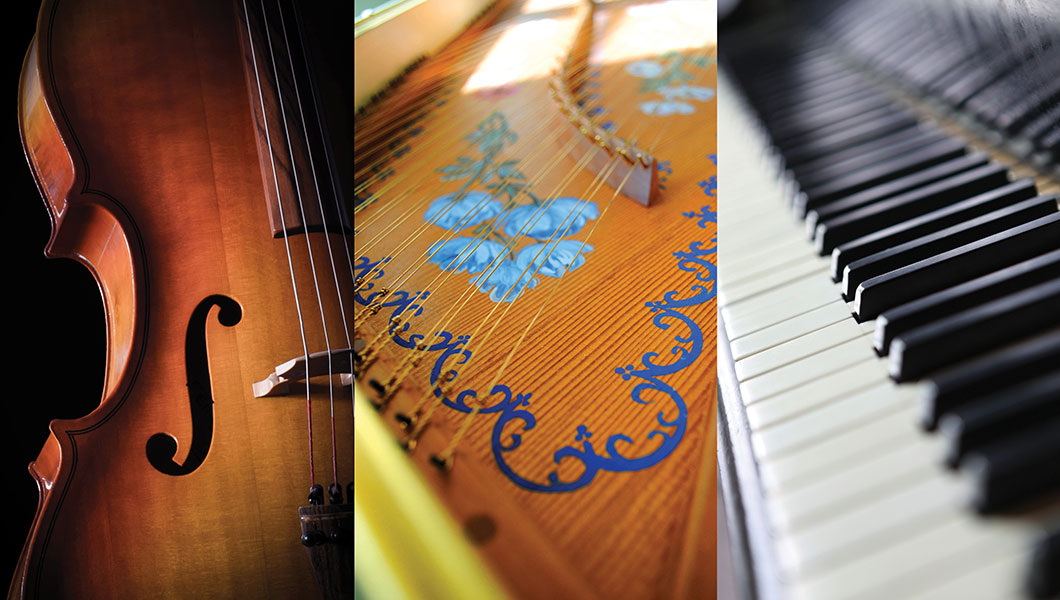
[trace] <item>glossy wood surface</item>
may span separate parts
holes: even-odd
[[[105,389],[99,408],[82,419],[52,422],[52,434],[31,470],[40,486],[41,502],[10,589],[11,598],[312,597],[317,589],[301,536],[297,507],[305,503],[309,480],[304,388],[296,385],[291,396],[255,399],[250,385],[303,351],[284,240],[272,236],[239,44],[235,4],[224,2],[100,2],[58,0],[42,5],[37,33],[22,74],[19,113],[24,145],[54,224],[48,255],[73,257],[93,272],[103,295],[108,341]],[[151,436],[163,432],[177,439],[176,463],[185,464],[193,436],[184,344],[195,307],[214,294],[237,301],[242,317],[232,327],[219,324],[217,307],[211,310],[205,324],[213,418],[209,451],[200,467],[185,475],[165,475],[150,463],[145,450]],[[337,295],[327,251],[339,252],[343,241],[336,234],[311,234],[290,239],[309,352],[324,350],[324,327],[333,343],[346,339],[339,310],[351,310],[349,297]],[[312,381],[315,471],[318,482],[330,484],[329,385],[325,377]],[[353,480],[351,392],[336,389],[335,423],[341,485]],[[337,270],[339,290],[353,286],[345,257]],[[315,255],[323,319],[309,267],[309,248]]]
[[[658,202],[647,208],[619,195],[612,204],[613,187],[589,196],[595,174],[577,167],[578,155],[562,155],[561,128],[570,126],[547,94],[554,47],[569,47],[577,12],[572,3],[529,3],[503,16],[493,31],[531,29],[537,51],[475,58],[477,76],[488,81],[490,64],[504,68],[508,83],[474,89],[475,76],[459,76],[446,111],[423,120],[423,133],[409,140],[411,150],[389,162],[393,179],[372,184],[381,197],[356,213],[355,265],[391,257],[379,278],[358,289],[357,312],[362,316],[382,287],[409,293],[431,290],[421,313],[403,319],[397,337],[383,334],[378,356],[360,381],[377,401],[384,399],[377,389],[405,365],[410,351],[392,339],[423,333],[431,344],[436,331],[470,336],[471,358],[439,360],[439,352],[426,351],[381,413],[398,441],[409,435],[397,419],[432,401],[432,369],[459,371],[450,391],[474,390],[486,408],[505,400],[489,386],[500,383],[525,397],[534,426],[518,418],[501,423],[497,412],[475,414],[456,448],[451,470],[441,470],[429,461],[458,437],[468,413],[440,405],[410,455],[514,598],[713,598],[715,591],[715,305],[713,300],[679,309],[695,326],[653,310],[653,302],[691,298],[712,287],[712,266],[682,262],[681,252],[712,249],[716,223],[689,216],[717,206],[709,184],[714,174],[714,101],[695,101],[693,114],[647,115],[637,105],[654,99],[628,69],[635,60],[657,60],[669,50],[706,59],[689,83],[714,90],[713,45],[694,49],[643,27],[682,24],[661,16],[659,3],[618,2],[600,6],[594,36],[595,92],[627,136],[635,133],[664,165]],[[468,282],[475,276],[464,272],[442,276],[438,264],[424,261],[429,248],[447,235],[445,228],[425,223],[425,212],[440,195],[457,191],[464,180],[442,181],[437,170],[476,153],[464,137],[495,111],[504,115],[516,138],[497,159],[516,159],[542,198],[554,195],[592,200],[603,214],[567,238],[592,245],[582,265],[558,278],[543,275],[513,303],[495,302]],[[555,455],[562,448],[583,449],[589,444],[603,456],[610,436],[626,435],[630,442],[617,441],[617,452],[628,457],[648,456],[660,446],[659,419],[678,419],[679,403],[687,408],[684,433],[674,450],[651,467],[596,472],[590,483],[572,491],[536,491],[518,483],[506,470],[546,488],[553,471],[561,482],[577,481],[588,468],[582,461]],[[651,376],[660,388],[646,390],[646,379],[621,377],[624,366],[673,365],[693,354],[693,332],[702,332],[703,344],[690,365]],[[408,102],[410,91],[436,71],[456,68],[428,61],[389,97],[395,102]],[[383,332],[394,306],[367,317],[355,336],[368,342]],[[685,25],[701,34],[712,24],[713,10],[710,23],[691,17]],[[516,451],[497,452],[497,428],[501,445],[521,439]],[[495,525],[488,536],[474,534],[484,518]],[[674,390],[681,402],[658,390],[663,386]],[[633,401],[639,384],[643,403]],[[713,253],[700,256],[713,265]]]

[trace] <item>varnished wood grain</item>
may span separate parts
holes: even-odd
[[[31,470],[41,489],[41,502],[8,595],[29,598],[92,598],[307,597],[317,593],[310,565],[300,539],[298,507],[305,502],[309,479],[304,387],[285,397],[254,399],[250,387],[282,362],[303,353],[284,242],[272,238],[244,76],[234,6],[226,2],[100,2],[57,0],[44,3],[21,83],[20,115],[24,144],[54,223],[49,255],[75,257],[92,271],[103,293],[108,335],[106,389],[99,408],[82,419],[52,422],[52,434]],[[230,297],[242,307],[241,322],[229,328],[218,323],[216,308],[207,319],[206,334],[214,417],[211,447],[204,463],[189,475],[163,475],[149,463],[144,449],[150,436],[164,432],[178,439],[177,462],[185,461],[192,433],[184,356],[188,321],[197,303],[214,293]],[[308,243],[317,259],[342,245],[337,234],[292,237],[291,247],[310,352],[324,349],[324,326],[332,340],[346,340],[339,309],[352,310],[348,296],[338,299],[329,262],[316,260],[325,317],[321,317],[308,265]],[[317,380],[313,385],[315,478],[331,483],[327,381]],[[352,481],[352,405],[349,397],[335,406],[341,484]],[[348,266],[337,271],[342,290],[353,286]]]
[[[392,190],[356,216],[355,255],[373,262],[387,256],[385,274],[361,292],[366,296],[382,287],[412,292],[431,290],[422,314],[408,319],[409,331],[429,336],[441,329],[456,335],[472,334],[473,358],[462,364],[451,358],[441,370],[458,369],[453,390],[473,389],[491,405],[501,398],[487,389],[530,323],[534,322],[498,381],[527,397],[536,425],[529,431],[512,422],[502,432],[507,444],[517,432],[522,444],[505,458],[519,474],[543,483],[554,469],[562,482],[576,479],[585,468],[572,459],[556,461],[553,453],[565,446],[581,447],[577,429],[585,424],[592,433],[590,440],[601,453],[609,435],[626,434],[635,442],[619,446],[624,456],[648,455],[659,443],[647,434],[658,427],[657,414],[673,419],[675,404],[658,392],[645,392],[642,405],[630,399],[640,379],[624,379],[615,371],[629,365],[641,367],[646,353],[657,352],[656,364],[674,364],[690,328],[674,320],[661,329],[648,302],[694,296],[697,275],[709,280],[708,268],[680,270],[677,255],[694,244],[711,248],[716,224],[687,216],[716,201],[706,192],[713,168],[714,102],[696,102],[695,114],[652,117],[637,112],[639,81],[625,70],[630,60],[656,55],[647,48],[639,55],[603,64],[598,92],[616,120],[627,116],[623,131],[637,131],[668,169],[657,204],[649,208],[620,197],[571,239],[585,240],[593,226],[586,263],[559,279],[543,276],[514,303],[495,303],[468,283],[473,276],[463,272],[436,279],[441,271],[435,263],[422,264],[426,251],[446,233],[438,226],[424,226],[424,212],[435,197],[458,190],[461,181],[442,182],[435,170],[470,152],[460,139],[491,113],[502,112],[519,138],[504,150],[500,159],[521,159],[532,154],[557,127],[570,126],[550,100],[546,75],[516,81],[513,94],[461,92],[443,118],[425,120],[423,137],[458,122],[447,143],[410,142],[412,152],[388,163],[398,181]],[[715,462],[714,301],[687,309],[705,338],[702,353],[691,366],[658,378],[679,392],[688,407],[686,433],[674,452],[650,468],[625,472],[599,471],[589,485],[571,492],[545,493],[520,488],[499,469],[490,440],[499,416],[477,413],[457,449],[452,469],[445,472],[430,464],[430,456],[445,449],[464,422],[465,414],[442,406],[410,455],[461,524],[486,514],[498,525],[493,536],[478,544],[482,557],[517,598],[710,598],[714,596]],[[407,434],[394,417],[411,411],[431,391],[430,376],[438,353],[426,353],[382,412],[399,440]],[[545,197],[570,173],[578,157],[563,157],[545,172],[554,148],[519,166],[530,176],[543,173],[534,190]],[[402,365],[409,351],[384,337],[378,356],[361,381],[383,383]],[[384,309],[367,319],[356,337],[371,341],[386,325],[393,309]],[[621,29],[623,10],[638,3],[618,3],[600,9],[608,13],[596,35]],[[558,195],[583,198],[595,175],[578,171]],[[573,34],[573,12],[551,11],[559,38]],[[700,70],[697,85],[713,87],[714,66]],[[603,210],[614,192],[607,186],[591,199]],[[404,85],[414,88],[418,78],[431,76],[429,62]],[[373,219],[374,212],[387,210],[388,198],[400,208],[385,218]],[[454,303],[462,306],[451,321],[441,318]],[[394,102],[410,101],[399,86]],[[413,274],[403,283],[397,277],[408,268]],[[476,344],[498,323],[481,349]],[[510,24],[530,20],[509,15]],[[358,171],[369,173],[359,157]],[[541,44],[563,42],[542,37]]]

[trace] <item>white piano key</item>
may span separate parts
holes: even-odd
[[[731,340],[735,339],[831,303],[839,296],[834,283],[815,277],[810,277],[774,289],[722,308],[727,332]]]
[[[874,356],[874,352],[859,338],[820,352],[812,356],[773,370],[765,374],[741,383],[740,390],[745,403],[749,405],[798,386],[806,384],[816,379]]]
[[[893,445],[907,443],[910,436],[916,434],[915,407],[907,406],[895,411],[850,427],[830,437],[826,437],[785,455],[761,461],[759,469],[763,485],[767,492],[774,493],[807,485],[828,474],[833,469],[841,469],[848,465],[859,463],[881,450]]]
[[[940,440],[921,431],[915,421],[920,388],[917,384],[894,385],[887,379],[886,362],[877,358],[863,332],[825,273],[818,284],[801,277],[816,272],[816,254],[786,207],[787,183],[777,174],[774,156],[760,126],[721,73],[718,86],[733,91],[718,105],[720,137],[748,141],[726,152],[726,165],[719,192],[742,202],[722,203],[721,228],[719,263],[719,300],[751,431],[758,472],[787,585],[783,597],[814,599],[1018,599],[1031,536],[1014,519],[979,519],[960,505],[966,489],[953,473],[938,467]],[[856,359],[837,351],[846,348]]]
[[[757,431],[784,421],[865,389],[885,383],[888,378],[880,371],[876,357],[871,357],[799,387],[747,406],[747,417],[752,431]]]
[[[932,523],[960,510],[961,486],[955,479],[944,474],[859,506],[834,518],[780,539],[781,562],[786,572],[796,575],[810,575],[854,557],[860,549],[899,540]]]
[[[1001,526],[980,522],[971,517],[956,514],[933,523],[928,523],[920,530],[894,544],[872,549],[843,565],[796,584],[796,598],[828,600],[833,599],[881,599],[905,598],[918,589],[923,591],[922,598],[943,599],[1001,598],[1013,592],[1019,581],[1016,564],[1024,554],[1026,530],[1018,526]],[[985,562],[988,567],[992,561],[1001,565],[990,572],[994,579],[978,577],[984,594],[974,593],[970,596],[942,594],[948,579],[952,588],[968,590],[968,584],[952,578],[966,570],[978,571],[976,567]]]
[[[779,531],[797,531],[825,518],[839,514],[892,489],[912,484],[936,476],[939,466],[931,457],[935,455],[936,439],[923,439],[897,447],[889,447],[863,461],[831,471],[827,476],[791,492],[774,494],[769,501],[769,507],[775,529]]]
[[[741,382],[763,374],[777,368],[811,356],[845,342],[874,334],[874,329],[866,330],[864,324],[860,325],[851,318],[831,325],[735,362],[735,370],[738,378]],[[871,343],[871,336],[865,343]]]
[[[731,341],[730,348],[733,359],[738,360],[838,322],[852,319],[845,303],[840,298],[831,303],[770,327]]]
[[[823,261],[814,261],[806,260],[794,265],[782,264],[771,272],[762,274],[758,278],[738,284],[731,284],[727,286],[719,286],[718,299],[725,306],[809,276],[828,278],[829,264]]]
[[[995,559],[988,564],[973,564],[962,562],[959,571],[943,581],[923,581],[921,577],[915,580],[920,585],[909,600],[935,600],[943,598],[952,598],[964,600],[992,600],[998,598],[1022,598],[1027,565],[1031,555],[1027,550],[1024,536],[1019,532],[1014,541],[1015,547],[1008,543],[999,548],[994,537],[989,537],[984,542],[989,545],[989,556]],[[973,563],[983,563],[981,554],[973,557]],[[977,544],[971,552],[979,552],[985,544]]]
[[[722,250],[721,245],[725,242],[724,238],[719,238],[719,272],[727,275],[722,285],[734,285],[754,279],[764,273],[772,272],[786,264],[794,262],[805,262],[810,260],[815,256],[810,252],[806,252],[805,243],[801,240],[788,240],[766,248],[750,249],[743,253],[730,253]]]
[[[807,249],[805,240],[791,233],[792,224],[784,222],[774,223],[768,227],[760,226],[762,235],[761,239],[756,236],[755,243],[744,239],[730,241],[725,235],[723,231],[719,231],[719,262],[738,267],[745,267],[739,261],[758,260],[776,257],[782,250],[797,251],[800,255],[813,256],[812,247]],[[723,221],[726,217],[723,213],[719,220]],[[722,247],[723,242],[729,245]]]
[[[788,452],[859,423],[870,421],[877,417],[908,406],[917,395],[908,387],[896,387],[888,382],[854,394],[848,397],[772,427],[751,434],[752,445],[760,461]],[[830,353],[834,355],[824,359],[835,365],[838,357],[853,354],[857,340],[819,354],[823,356]],[[800,362],[778,370],[776,373],[790,369],[801,377],[815,378],[816,374]],[[757,380],[753,380],[743,385],[750,385]],[[771,375],[758,379],[767,380]]]

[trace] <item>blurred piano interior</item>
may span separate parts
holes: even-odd
[[[1051,598],[1060,592],[1060,225],[1056,193],[1060,139],[1060,4],[1050,1],[812,0],[745,3],[720,28],[719,143],[722,149],[719,272],[720,479],[737,577],[747,598]]]

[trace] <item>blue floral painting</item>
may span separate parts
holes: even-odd
[[[707,102],[714,98],[715,90],[711,87],[687,85],[695,77],[687,70],[688,66],[704,68],[714,60],[705,56],[685,57],[675,51],[660,56],[658,60],[649,59],[634,61],[625,66],[627,73],[643,80],[638,92],[658,94],[662,99],[640,102],[637,109],[646,114],[656,116],[665,116],[675,114],[693,114],[697,107],[691,102]]]
[[[569,237],[579,233],[588,222],[600,217],[596,203],[574,197],[538,198],[518,167],[519,159],[511,159],[498,162],[500,152],[518,139],[500,112],[488,116],[467,138],[479,156],[461,156],[453,163],[437,169],[443,181],[466,180],[458,190],[440,195],[431,202],[423,216],[428,224],[446,230],[428,251],[429,261],[445,271],[472,274],[469,283],[495,302],[512,302],[539,284],[538,275],[557,278],[585,264],[585,254],[593,250],[592,246]]]

